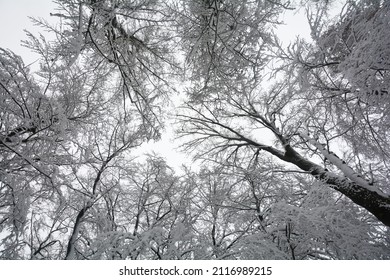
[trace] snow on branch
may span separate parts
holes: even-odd
[[[366,188],[366,189],[377,193],[384,196],[386,195],[378,189],[374,187],[366,180],[359,174],[346,164],[346,162],[338,157],[336,154],[326,149],[326,146],[320,143],[311,137],[306,133],[300,132],[300,136],[307,141],[312,145],[318,149],[325,158],[335,166],[348,178],[354,182],[362,187]]]

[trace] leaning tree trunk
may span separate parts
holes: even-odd
[[[309,160],[308,160],[303,157],[289,145],[285,145],[285,153],[281,153],[280,151],[270,147],[266,148],[262,147],[262,149],[267,151],[284,161],[292,163],[304,171],[307,171],[317,179],[327,184],[327,185],[343,194],[358,205],[364,208],[375,216],[380,221],[385,225],[390,227],[390,197],[387,195],[374,190],[373,188],[367,188],[345,176],[340,176],[333,173]]]

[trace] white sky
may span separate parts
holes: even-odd
[[[22,46],[20,41],[26,38],[24,31],[26,29],[32,31],[34,28],[28,16],[37,17],[41,17],[50,20],[50,12],[53,12],[54,4],[49,0],[0,0],[0,47],[11,50],[15,53],[22,56],[26,65],[34,61],[38,57]]]
[[[310,30],[309,26],[307,22],[307,17],[302,14],[302,10],[298,13],[295,11],[288,11],[284,13],[281,19],[285,24],[278,27],[277,34],[282,41],[286,42],[294,41],[294,40],[298,35],[302,38],[310,38]]]
[[[21,46],[21,40],[26,38],[24,31],[26,29],[35,34],[39,32],[45,33],[40,29],[35,28],[28,17],[40,17],[49,20],[54,20],[50,16],[50,12],[54,12],[55,5],[49,0],[0,0],[0,47],[12,50],[15,53],[22,56],[26,65],[30,64],[36,60],[37,56],[25,48]],[[188,156],[177,152],[174,149],[172,128],[171,130],[168,125],[168,133],[164,134],[162,140],[157,143],[147,143],[143,145],[140,151],[144,152],[149,151],[154,151],[166,158],[169,165],[178,170],[182,163],[190,163]],[[277,34],[286,42],[294,40],[297,35],[306,38],[310,38],[310,31],[306,22],[306,17],[301,14],[296,14],[293,12],[289,12],[283,16],[286,25],[280,27]]]

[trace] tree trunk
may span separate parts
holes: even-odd
[[[277,155],[282,160],[292,163],[301,169],[310,173],[317,179],[323,182],[352,200],[356,204],[364,208],[375,216],[385,225],[390,227],[390,197],[386,195],[364,187],[344,176],[339,176],[308,160],[304,158],[290,146],[286,146],[286,153],[281,157]]]

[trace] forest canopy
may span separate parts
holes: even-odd
[[[39,62],[33,69],[11,50],[0,47],[0,259],[326,259],[390,259],[390,2],[378,0],[345,1],[285,0],[56,0],[57,9],[49,15],[59,20],[55,25],[44,19],[32,19],[32,23],[40,28],[41,33],[26,32],[24,46],[39,55]],[[160,154],[154,152],[138,158],[137,151],[143,144],[160,140],[168,126],[172,127],[184,157],[192,159],[197,168],[183,164],[180,171],[174,170]],[[287,43],[277,35],[285,12],[307,17],[311,38],[298,37]],[[44,33],[54,35],[50,41]]]

